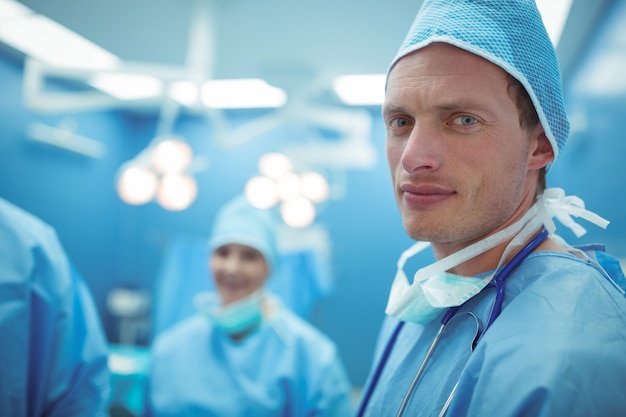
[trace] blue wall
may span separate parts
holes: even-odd
[[[586,207],[611,221],[606,231],[594,226],[587,227],[588,234],[578,240],[582,242],[602,242],[606,244],[608,251],[621,258],[626,259],[626,177],[624,159],[626,155],[626,135],[623,125],[626,112],[626,30],[626,2],[618,0],[609,3],[596,24],[596,29],[580,50],[579,58],[564,79],[566,105],[572,127],[565,150],[548,177],[549,185],[563,187],[570,195],[577,195],[585,200]],[[613,56],[610,73],[615,75],[607,80],[605,68],[597,64],[606,63],[609,55]],[[577,241],[568,231],[564,231],[562,235],[573,242]],[[604,89],[598,90],[597,85],[605,85]]]
[[[155,133],[157,116],[115,111],[46,116],[30,112],[22,105],[22,68],[19,62],[0,56],[0,133],[0,195],[37,215],[55,227],[68,253],[84,276],[95,297],[110,339],[115,342],[114,324],[104,308],[105,296],[113,286],[130,285],[152,289],[163,250],[169,239],[177,235],[207,236],[214,213],[221,204],[242,191],[246,180],[257,173],[257,159],[265,152],[277,150],[289,140],[287,133],[263,137],[230,151],[216,147],[211,140],[212,129],[207,119],[186,115],[177,122],[175,131],[186,137],[196,153],[209,157],[210,167],[198,174],[199,196],[195,203],[185,212],[167,212],[155,204],[133,207],[123,204],[116,195],[114,184],[117,168],[144,148]],[[347,171],[345,198],[325,205],[317,221],[327,227],[332,238],[333,271],[337,280],[334,292],[317,306],[311,318],[314,324],[336,341],[354,384],[361,385],[366,376],[398,255],[411,243],[404,233],[392,194],[384,153],[384,136],[378,110],[373,109],[373,140],[379,152],[379,163],[370,171]],[[585,62],[595,59],[594,50],[604,41],[600,32],[566,84],[568,107],[573,111],[584,106],[587,123],[585,130],[575,132],[566,150],[548,177],[549,185],[562,187],[585,200],[588,207],[613,221],[605,233],[590,225],[588,235],[579,241],[604,241],[613,253],[626,258],[626,176],[623,171],[626,142],[622,122],[626,107],[624,94],[610,98],[592,97],[575,89]],[[89,159],[26,140],[26,129],[33,120],[55,125],[68,115],[76,120],[79,134],[99,140],[108,146],[108,155],[102,159]],[[235,126],[262,114],[258,112],[232,112],[228,121]]]

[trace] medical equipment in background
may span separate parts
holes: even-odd
[[[151,298],[146,290],[124,287],[114,287],[109,293],[106,300],[107,309],[110,314],[117,319],[117,326],[118,344],[123,345],[132,346],[140,344],[142,339],[147,339],[150,328],[150,312]]]
[[[33,141],[52,146],[95,159],[105,157],[107,150],[106,145],[96,140],[80,135],[76,133],[77,123],[73,118],[65,118],[56,127],[37,122],[31,123],[28,128],[27,133],[27,138]]]
[[[123,201],[132,205],[141,205],[156,199],[157,203],[167,210],[178,211],[186,209],[195,199],[197,195],[197,185],[195,180],[189,172],[193,156],[192,148],[179,136],[158,136],[136,157],[126,163],[120,168],[117,183],[118,194]]]
[[[113,340],[109,345],[109,351],[107,361],[108,367],[111,373],[111,383],[112,391],[110,405],[110,414],[120,416],[126,415],[137,416],[143,413],[143,395],[147,381],[147,375],[149,364],[149,341],[152,322],[150,314],[151,310],[152,298],[145,289],[120,286],[111,289],[106,299],[107,312],[116,319],[114,322],[117,328],[117,340]]]
[[[156,137],[137,156],[121,166],[118,171],[117,188],[120,198],[127,203],[133,205],[142,205],[154,200],[166,210],[179,211],[186,209],[195,199],[197,195],[197,184],[192,174],[208,167],[208,159],[204,156],[194,156],[192,149],[182,136],[173,133],[173,126],[179,110],[179,105],[167,100],[162,105]]]

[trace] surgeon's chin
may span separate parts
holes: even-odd
[[[419,241],[430,241],[429,236],[424,226],[413,218],[409,216],[403,216],[403,226],[408,236],[414,240]]]
[[[414,213],[406,216],[403,212],[402,217],[403,226],[408,236],[414,240],[419,241],[436,242],[442,240],[446,241],[447,234],[440,229],[441,222],[427,219],[423,216],[419,216]]]

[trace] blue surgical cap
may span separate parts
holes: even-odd
[[[209,248],[211,252],[222,246],[229,244],[239,244],[251,247],[259,251],[264,257],[270,271],[274,271],[276,266],[277,254],[275,221],[272,213],[268,210],[258,209],[251,205],[244,196],[239,196],[224,205],[219,211],[214,222],[213,229],[209,241]]]
[[[447,43],[482,57],[502,68],[522,84],[530,96],[546,134],[554,151],[554,161],[558,156],[564,147],[569,131],[569,124],[564,106],[560,72],[555,50],[546,30],[534,0],[425,0],[396,56],[389,67],[389,72],[398,60],[410,53],[436,42]]]

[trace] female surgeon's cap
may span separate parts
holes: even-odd
[[[239,196],[226,204],[220,209],[215,220],[209,242],[209,248],[211,252],[222,246],[229,244],[239,244],[251,247],[259,251],[265,257],[270,273],[275,270],[277,257],[275,219],[270,211],[258,209],[251,205],[244,196]]]
[[[552,146],[555,160],[564,146],[569,132],[569,124],[564,106],[560,73],[555,50],[546,30],[534,0],[425,0],[396,56],[389,67],[389,72],[398,60],[410,53],[435,42],[442,42],[450,44],[480,56],[501,67],[524,86],[533,102],[541,123]]]

